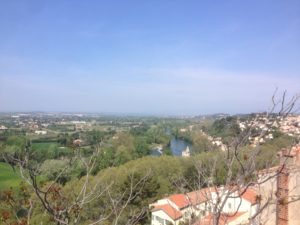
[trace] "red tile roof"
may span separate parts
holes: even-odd
[[[257,203],[257,195],[256,191],[250,188],[249,188],[240,196],[244,199],[251,203],[252,205]]]
[[[204,188],[200,190],[192,192],[190,192],[186,194],[175,194],[168,197],[168,199],[174,203],[180,209],[182,209],[188,206],[192,205],[196,205],[207,201],[211,199],[211,193],[216,191],[216,187],[211,187],[213,188]]]
[[[210,188],[204,188],[200,190],[192,192],[187,193],[186,195],[189,200],[189,201],[192,205],[196,205],[207,201],[211,199],[211,193],[216,191],[216,188],[214,187]]]
[[[152,212],[160,210],[162,210],[174,220],[174,221],[182,217],[182,214],[179,210],[182,210],[182,209],[192,205],[193,206],[197,205],[203,202],[205,202],[211,199],[211,193],[216,192],[217,188],[215,187],[211,187],[213,188],[203,188],[203,189],[185,194],[176,194],[172,195],[167,198],[168,200],[173,202],[178,208],[178,210],[171,205],[172,204],[155,205],[153,210],[152,208]],[[256,204],[257,200],[257,193],[252,189],[248,188],[243,194],[242,192],[241,198],[251,203],[252,204]],[[242,214],[238,213],[234,216],[229,216],[227,215],[226,221],[230,220],[233,218],[237,218],[235,217]],[[241,193],[241,191],[238,192]]]
[[[238,212],[236,213],[231,215],[227,214],[221,214],[221,216],[219,220],[219,225],[224,225],[231,222],[235,220],[246,213],[248,212]],[[193,224],[194,225],[213,225],[213,216],[214,215],[210,214],[208,215],[202,219]]]
[[[182,194],[175,194],[170,196],[169,195],[168,199],[177,205],[179,209],[185,208],[186,207],[190,205],[190,203],[186,195]]]
[[[182,213],[174,208],[169,204],[164,204],[166,205],[158,205],[153,208],[152,211],[153,212],[161,210],[165,212],[168,216],[174,220],[174,221],[182,217]]]

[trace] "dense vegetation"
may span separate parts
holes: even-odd
[[[203,173],[208,173],[214,159],[218,162],[213,175],[214,183],[220,185],[224,183],[227,175],[226,165],[222,162],[228,152],[223,152],[210,141],[204,131],[210,135],[223,138],[223,140],[230,140],[241,133],[237,123],[237,117],[227,117],[218,120],[206,122],[198,119],[186,120],[166,120],[149,119],[145,121],[132,120],[133,125],[128,130],[127,123],[117,120],[113,122],[100,121],[106,129],[91,129],[87,131],[76,131],[60,127],[49,127],[56,132],[43,137],[29,136],[22,133],[18,134],[6,132],[2,132],[1,151],[2,157],[0,164],[1,174],[0,178],[1,188],[1,198],[0,211],[12,215],[11,207],[17,208],[21,219],[26,216],[25,210],[28,205],[29,196],[33,199],[35,206],[32,212],[32,224],[42,221],[48,224],[55,223],[44,212],[44,208],[26,184],[20,183],[21,180],[18,173],[13,171],[12,167],[5,163],[4,159],[10,156],[21,154],[26,145],[30,153],[30,162],[32,167],[37,168],[39,185],[43,186],[52,181],[57,183],[56,189],[65,197],[64,201],[72,199],[80,192],[80,188],[86,177],[87,172],[81,161],[69,162],[74,155],[76,151],[84,158],[90,157],[97,149],[101,149],[95,160],[95,166],[91,172],[90,184],[99,184],[99,191],[109,186],[109,195],[107,191],[98,198],[90,202],[82,213],[81,224],[87,224],[97,219],[100,214],[109,215],[105,220],[105,224],[110,224],[116,220],[116,215],[108,213],[113,209],[112,199],[118,199],[118,207],[126,204],[126,208],[119,213],[118,224],[123,224],[136,213],[142,211],[140,217],[136,219],[141,224],[148,224],[150,217],[148,205],[156,200],[172,193],[195,190],[199,187],[199,181],[204,188],[208,183],[197,180],[197,165],[202,164]],[[294,138],[278,133],[275,139],[268,141],[260,146],[260,154],[255,160],[258,169],[277,164],[276,155],[277,151],[294,143]],[[187,158],[168,156],[170,140],[174,136],[185,140],[192,144],[193,148],[192,157]],[[166,155],[159,157],[151,156],[151,149],[157,145],[163,145]],[[243,153],[240,161],[247,160],[247,155],[251,154],[251,146],[245,145],[239,150]],[[127,202],[129,193],[128,188],[134,183],[138,184],[133,189],[134,197]],[[116,124],[122,126],[122,130],[115,131],[110,124]],[[74,140],[83,139],[83,144],[79,146],[74,145]],[[138,183],[142,178],[146,178],[143,183]],[[11,215],[6,221],[13,221]],[[15,203],[11,204],[9,199],[13,199]],[[60,198],[54,201],[62,201]]]
[[[0,172],[1,170],[0,177],[0,191],[6,190],[12,188],[17,188],[21,181],[21,179],[17,171],[14,171],[12,167],[6,163],[0,162]]]

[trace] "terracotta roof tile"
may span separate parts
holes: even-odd
[[[255,190],[248,188],[242,195],[241,197],[251,203],[252,205],[257,203],[257,194]]]
[[[219,225],[224,225],[231,222],[235,220],[246,213],[248,212],[238,212],[233,215],[226,214],[222,214],[219,220]],[[214,215],[210,214],[208,215],[202,219],[193,224],[194,225],[213,225],[213,216]]]
[[[176,220],[182,217],[182,213],[174,208],[169,204],[164,204],[166,205],[160,205],[156,206],[152,209],[152,213],[153,212],[161,210],[164,211],[167,215],[175,221]]]
[[[187,197],[192,205],[196,205],[207,201],[211,199],[211,193],[216,191],[216,188],[214,187],[212,188],[204,188],[200,190],[192,192],[187,193]]]
[[[185,208],[186,207],[190,205],[196,205],[209,200],[211,199],[211,193],[216,191],[216,187],[211,187],[213,188],[204,188],[200,190],[192,192],[190,192],[186,194],[175,194],[168,197],[169,200],[176,204],[179,209]]]
[[[186,195],[182,194],[175,194],[170,196],[169,195],[168,199],[177,205],[179,209],[185,208],[186,207],[190,205],[188,204],[190,204],[188,199]]]

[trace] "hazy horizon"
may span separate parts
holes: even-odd
[[[0,2],[0,112],[19,112],[40,111],[89,112],[127,114],[168,115],[192,115],[222,113],[234,114],[267,111],[271,104],[271,98],[277,86],[279,96],[285,89],[291,95],[300,92],[300,1],[295,0],[287,1],[218,1],[213,3],[209,1],[88,1],[12,1]]]

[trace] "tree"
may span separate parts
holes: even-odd
[[[18,169],[23,179],[29,187],[29,193],[35,193],[29,201],[39,205],[41,209],[47,213],[51,221],[59,225],[76,224],[80,223],[84,212],[89,204],[97,199],[102,198],[106,195],[111,196],[110,189],[114,182],[102,184],[98,181],[93,181],[92,173],[96,165],[98,157],[101,151],[101,144],[95,146],[94,151],[91,156],[87,157],[83,156],[81,148],[73,148],[72,157],[63,161],[48,161],[41,167],[38,163],[33,163],[30,159],[30,143],[27,143],[24,149],[21,148],[18,153],[3,152],[2,155],[6,162]],[[127,205],[135,195],[129,195],[127,200],[124,193],[120,193],[117,199],[110,197],[110,202],[106,203],[106,208],[111,209],[99,213],[97,218],[90,222],[90,224],[97,224],[105,220],[112,215],[114,215],[119,218]],[[70,168],[79,164],[85,169],[85,176],[76,182],[76,187],[67,190],[60,184],[65,182],[66,176],[69,172]],[[39,176],[43,170],[45,172],[51,168],[56,171],[47,173],[51,181],[44,184],[39,183]],[[148,179],[148,175],[141,176],[141,180],[135,179],[131,181],[136,183],[131,183],[132,191]],[[30,224],[30,212],[33,204],[30,204],[25,223]],[[7,211],[3,211],[2,218],[12,220],[11,214],[8,218]],[[16,213],[14,217],[16,221],[21,221]],[[54,162],[55,168],[52,167]],[[48,164],[51,164],[50,168]]]
[[[193,152],[197,152],[198,153],[204,151],[210,151],[215,149],[215,148],[211,142],[201,133],[203,132],[197,131],[192,133],[193,148]]]
[[[191,167],[192,175],[192,179],[180,178],[177,182],[178,187],[181,188],[183,193],[188,189],[198,190],[206,186],[209,191],[204,194],[212,209],[212,219],[211,224],[215,225],[219,225],[223,218],[222,213],[226,203],[229,199],[234,198],[241,199],[244,194],[251,188],[257,187],[261,187],[271,180],[279,177],[287,172],[284,172],[287,167],[288,157],[282,161],[278,169],[274,172],[264,177],[258,177],[258,172],[263,168],[267,170],[274,164],[274,158],[265,159],[264,165],[258,164],[259,157],[262,153],[262,148],[258,143],[255,148],[249,149],[245,147],[249,138],[256,130],[255,125],[259,117],[257,117],[242,131],[237,131],[233,132],[234,136],[227,144],[225,152],[221,152],[208,160],[204,158],[195,161],[193,170]],[[287,99],[285,91],[280,99],[276,99],[276,91],[272,99],[272,106],[269,113],[264,114],[264,125],[267,129],[262,129],[259,134],[259,138],[263,138],[268,130],[281,120],[285,118],[290,114],[298,110],[297,105],[300,95],[296,95],[289,99]],[[271,199],[266,199],[260,204],[255,214],[250,216],[250,223],[259,221],[263,211],[271,204]],[[222,129],[227,126],[225,122],[232,121],[232,117],[228,120],[224,119],[217,127]],[[300,200],[300,194],[298,191],[297,196],[292,196],[293,202]],[[283,204],[289,204],[289,200],[291,196],[287,196]],[[234,216],[238,212],[240,205],[238,205],[237,210],[230,216]],[[285,150],[287,155],[291,154],[291,150]],[[221,173],[222,176],[221,183],[218,177]],[[257,200],[260,201],[261,196],[257,196]],[[220,183],[223,187],[219,188]]]
[[[12,149],[8,148],[1,154],[7,163],[20,170],[21,175],[33,194],[29,198],[32,203],[24,205],[26,209],[26,223],[30,225],[30,218],[32,205],[39,205],[38,209],[47,213],[51,219],[50,223],[63,224],[79,224],[82,220],[84,214],[89,214],[91,203],[100,200],[99,209],[96,216],[89,218],[89,224],[97,224],[107,221],[111,224],[136,224],[143,219],[146,213],[146,209],[144,204],[148,204],[144,197],[151,198],[155,196],[157,189],[161,187],[155,179],[151,170],[141,173],[133,173],[125,177],[125,181],[118,187],[113,187],[114,182],[109,176],[106,182],[101,183],[101,180],[95,179],[92,175],[99,162],[99,158],[103,149],[101,145],[95,146],[91,155],[83,155],[83,149],[77,148],[70,149],[71,153],[67,161],[57,167],[56,175],[50,178],[51,180],[43,184],[38,181],[41,170],[40,163],[32,161],[31,146],[29,142],[25,145],[21,145]],[[216,191],[217,197],[211,202],[211,193],[207,191],[206,196],[212,206],[213,224],[218,225],[227,199],[231,199],[236,192],[235,198],[241,197],[251,186],[264,184],[273,178],[283,174],[286,162],[281,162],[281,168],[270,177],[259,179],[256,172],[264,167],[268,168],[274,163],[272,158],[263,165],[257,163],[262,150],[261,146],[257,145],[254,149],[248,150],[245,146],[254,129],[254,123],[252,123],[243,131],[237,133],[227,145],[226,151],[217,153],[205,152],[206,157],[200,158],[195,158],[194,166],[189,168],[189,171],[182,176],[179,166],[185,162],[185,160],[173,164],[168,161],[162,161],[169,157],[163,155],[158,176],[163,174],[183,192],[207,187]],[[266,114],[266,126],[272,126],[275,121],[286,117],[294,108],[299,95],[286,102],[285,93],[279,103],[273,96],[273,106],[270,113]],[[120,162],[126,156],[129,161],[130,155],[134,153],[136,148],[133,137],[122,133],[113,145],[118,153]],[[60,180],[68,172],[68,168],[77,164],[83,165],[85,176],[78,180],[73,180],[66,188]],[[2,215],[2,220],[12,219],[11,215],[19,222],[19,213],[14,213],[9,216],[5,210]],[[255,220],[269,203],[267,199],[251,220]],[[284,205],[289,203],[290,199],[282,198],[279,202]],[[266,131],[262,130],[259,136],[263,137]],[[12,194],[8,191],[7,198],[11,199]],[[148,167],[148,161],[141,162]],[[215,188],[220,185],[224,185],[222,189]],[[165,184],[165,189],[170,191],[169,187]],[[20,207],[11,205],[13,209]],[[12,201],[7,201],[10,206]],[[19,209],[11,211],[19,212]],[[273,112],[277,109],[278,113]],[[131,204],[132,208],[127,207]],[[173,173],[170,176],[171,169]],[[293,201],[297,201],[297,197]]]

